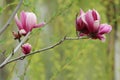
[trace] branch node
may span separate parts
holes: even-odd
[[[26,56],[23,56],[19,59],[21,60],[25,59]]]
[[[14,54],[14,48],[12,51],[12,57]]]

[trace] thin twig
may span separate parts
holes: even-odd
[[[17,6],[8,20],[2,28],[1,30],[0,28],[0,35],[7,29],[15,15],[19,9],[22,4],[23,0],[20,0],[19,4]]]
[[[8,64],[18,60],[22,60],[27,57],[31,55],[33,55],[44,51],[52,49],[57,46],[61,44],[66,40],[77,40],[84,39],[88,39],[88,37],[68,37],[64,36],[64,38],[63,38],[55,44],[46,48],[45,48],[38,50],[37,50],[26,55],[23,55],[16,58],[12,59],[8,61],[4,64],[1,66],[0,67],[1,69],[2,67],[3,66],[4,66]]]
[[[4,62],[0,64],[0,68],[4,67],[5,64],[8,63],[8,62],[13,55],[14,52],[14,55],[21,46],[27,39],[30,34],[30,31],[24,38],[18,45],[14,50],[15,51],[11,51],[13,52],[3,61]]]
[[[6,51],[5,49],[1,54],[0,52],[0,56],[4,59],[7,57],[5,55]]]

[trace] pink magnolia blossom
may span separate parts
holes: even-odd
[[[80,16],[77,17],[76,22],[76,30],[80,33],[79,36],[88,36],[92,38],[93,39],[99,39],[103,41],[105,40],[105,38],[104,34],[109,33],[112,29],[112,27],[110,25],[106,24],[100,24],[100,17],[99,13],[95,10],[88,10],[85,14],[82,9],[81,11],[80,9]]]
[[[25,54],[29,54],[31,50],[32,46],[28,43],[25,44],[24,44],[20,47],[22,47],[22,52]]]
[[[18,19],[17,13],[15,16],[15,20],[20,32],[21,32],[21,34],[25,35],[29,32],[32,31],[33,28],[37,28],[41,27],[45,25],[45,22],[41,22],[40,24],[37,24],[37,20],[36,15],[32,12],[26,12],[22,11],[20,14],[20,19]]]

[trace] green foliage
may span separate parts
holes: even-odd
[[[0,6],[0,15],[2,12],[3,8]]]

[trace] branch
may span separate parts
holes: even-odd
[[[8,61],[2,65],[0,65],[0,69],[1,68],[6,65],[10,63],[14,62],[18,60],[22,60],[31,55],[32,55],[45,51],[52,49],[61,44],[66,40],[77,40],[84,39],[88,39],[88,37],[68,37],[64,36],[62,39],[55,44],[46,48],[45,48],[38,50],[37,50],[26,55],[23,55],[16,58],[12,59]]]
[[[17,6],[8,20],[5,25],[4,25],[2,29],[0,29],[0,35],[7,29],[15,15],[19,9],[22,4],[23,0],[20,0],[19,4]]]
[[[0,64],[0,68],[4,67],[4,65],[6,65],[6,62],[7,64],[10,59],[17,51],[21,46],[27,39],[30,34],[30,31],[18,45],[7,58]]]

